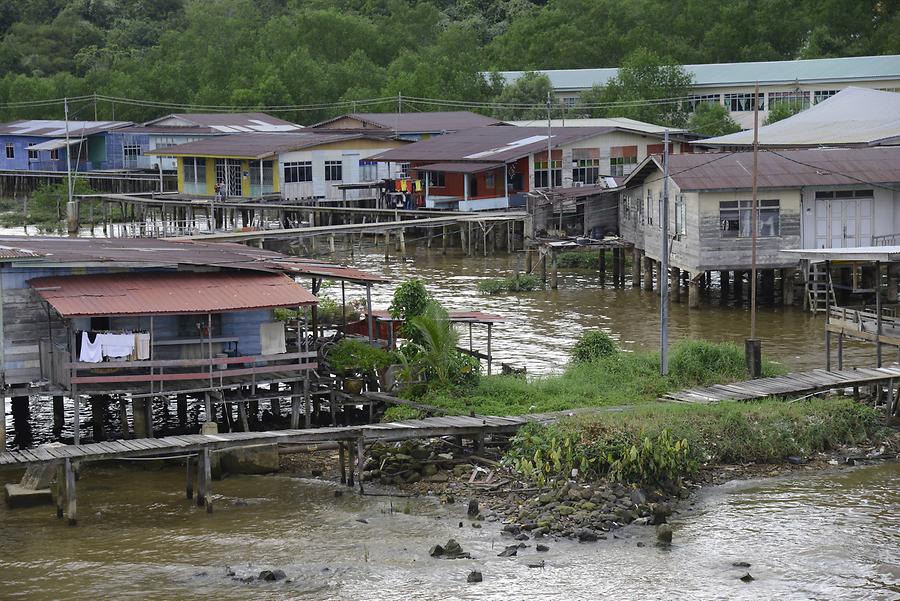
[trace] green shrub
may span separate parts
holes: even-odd
[[[413,318],[424,314],[432,299],[421,280],[414,278],[404,282],[395,291],[389,310],[392,318],[402,320],[399,330],[400,336],[419,344],[423,343],[419,330],[412,326],[410,322]]]
[[[541,281],[539,277],[531,275],[517,275],[512,277],[502,278],[486,279],[478,282],[477,287],[479,291],[485,294],[498,294],[510,292],[515,292],[532,291],[541,287]]]
[[[384,349],[372,346],[366,341],[348,338],[340,340],[328,353],[326,359],[331,368],[338,373],[348,374],[353,373],[376,374],[397,360],[394,354]]]
[[[744,350],[734,343],[728,342],[717,343],[701,340],[684,340],[674,344],[671,350],[669,361],[670,379],[674,385],[686,387],[718,383],[728,380],[735,381],[747,379],[747,373]],[[763,376],[768,377],[784,372],[779,366],[770,362],[763,362]]]
[[[560,268],[599,269],[599,258],[597,252],[585,251],[569,251],[561,252],[557,257],[557,263]]]
[[[383,422],[391,422],[408,420],[419,419],[423,416],[422,412],[412,407],[398,405],[394,405],[387,408],[381,420]]]
[[[344,315],[341,304],[336,300],[326,296],[319,296],[317,309],[318,323],[325,326],[343,324]],[[348,303],[346,307],[346,320],[350,322],[359,320],[363,314],[365,301],[361,299],[357,299]],[[297,310],[278,308],[274,310],[276,319],[284,321],[291,321],[297,318]],[[307,323],[311,323],[312,317],[311,307],[303,307],[300,313],[301,318],[306,319]]]
[[[605,332],[597,330],[598,331],[587,331],[582,333],[572,348],[571,354],[573,363],[582,363],[595,361],[599,359],[611,356],[619,352],[617,345],[613,339]]]

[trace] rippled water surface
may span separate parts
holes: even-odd
[[[210,516],[183,499],[181,470],[141,471],[112,468],[88,468],[79,482],[79,526],[72,528],[53,516],[52,507],[0,511],[0,599],[142,599],[179,600],[474,599],[896,599],[900,593],[900,465],[889,464],[830,475],[803,474],[775,480],[729,485],[702,493],[695,507],[674,519],[675,542],[670,549],[655,548],[650,527],[632,527],[620,532],[623,538],[586,544],[548,540],[551,552],[538,554],[528,547],[513,559],[495,556],[508,542],[489,521],[480,529],[470,528],[463,505],[442,506],[431,498],[412,499],[334,495],[337,485],[282,476],[242,476],[214,483],[216,511]],[[439,560],[428,557],[428,547],[454,536],[475,560]],[[291,582],[244,584],[226,575],[228,566],[240,577],[273,568],[283,568]],[[466,584],[466,575],[472,568],[484,572],[482,584]],[[748,570],[756,580],[746,584],[738,579]],[[751,568],[733,568],[735,561],[747,561]],[[544,559],[543,570],[526,565]]]

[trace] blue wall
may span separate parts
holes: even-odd
[[[38,151],[38,159],[33,161],[28,160],[28,145],[50,141],[52,138],[8,134],[0,136],[0,169],[56,171],[67,171],[66,148],[59,148],[58,160],[50,160],[51,150]],[[88,148],[97,148],[105,144],[105,152],[94,161],[88,160],[88,155],[94,152],[82,152],[81,161],[77,166],[73,161],[72,168],[82,171],[86,170],[115,169],[124,167],[123,152],[123,134],[112,132],[106,132],[87,137]],[[9,143],[13,145],[15,158],[8,159],[6,155],[6,148]],[[149,137],[144,135],[144,145],[149,145]]]

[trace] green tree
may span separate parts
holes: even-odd
[[[797,102],[783,101],[785,102],[778,102],[770,106],[768,116],[762,125],[769,125],[790,117],[806,109],[805,103]]]
[[[582,94],[578,110],[595,117],[626,117],[650,123],[682,128],[687,123],[688,115],[681,100],[690,92],[694,78],[681,67],[649,50],[640,47],[626,58],[615,77],[611,78],[603,88],[596,87]]]
[[[728,110],[722,105],[718,103],[700,103],[691,115],[687,126],[690,131],[709,136],[719,136],[737,132],[742,129],[738,124],[731,116]]]
[[[530,119],[547,118],[546,100],[552,93],[552,86],[550,80],[546,75],[528,71],[512,83],[505,85],[496,97],[495,102],[502,105],[494,109],[494,117],[503,120]]]

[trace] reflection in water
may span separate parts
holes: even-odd
[[[87,469],[79,483],[79,527],[69,528],[47,507],[10,511],[0,507],[0,600],[156,598],[173,601],[193,599],[483,599],[781,599],[896,598],[900,588],[900,495],[900,465],[889,464],[832,475],[805,475],[714,489],[702,495],[695,508],[674,519],[675,543],[668,551],[654,547],[652,528],[636,526],[620,531],[620,538],[589,544],[549,540],[550,551],[537,555],[530,540],[515,558],[496,557],[508,540],[499,534],[497,523],[484,522],[481,530],[470,527],[463,504],[442,507],[432,499],[392,499],[384,497],[333,496],[337,485],[282,476],[238,477],[214,483],[216,511],[211,517],[184,500],[182,470],[145,471],[114,468]],[[430,546],[455,537],[475,560],[434,560],[427,555]],[[226,575],[229,567],[239,578],[273,568],[283,569],[292,582],[244,584]],[[465,577],[472,568],[484,572],[484,583],[468,585]],[[756,580],[746,584],[737,579],[748,570]],[[545,569],[530,569],[526,564],[545,559]],[[751,568],[733,568],[736,561],[750,562]]]

